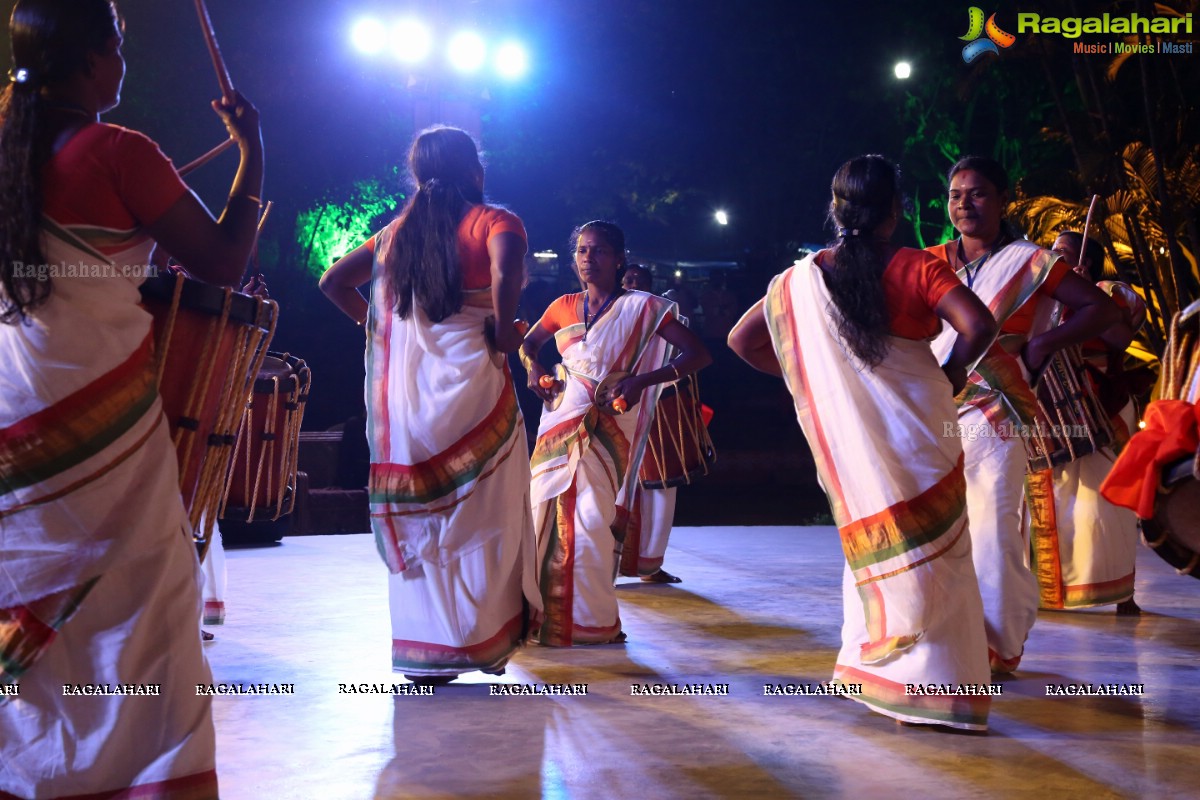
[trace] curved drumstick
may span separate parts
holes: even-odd
[[[1083,261],[1086,248],[1089,231],[1096,206],[1099,198],[1099,194],[1094,194],[1091,200],[1082,233],[1082,240],[1080,244],[1080,248],[1079,255],[1076,266],[1081,266]]]
[[[259,270],[259,265],[257,245],[264,227],[273,205],[273,201],[267,201],[264,207],[256,227],[255,238],[252,255],[255,270]],[[265,288],[265,283],[261,272],[257,272],[251,283],[252,284],[262,281]],[[257,290],[251,293],[257,294]],[[265,298],[267,294],[261,295]]]
[[[235,139],[229,138],[199,157],[176,170],[181,177],[186,175],[204,165],[218,156],[235,144]]]
[[[228,103],[234,99],[234,89],[228,71],[222,58],[209,15],[204,0],[195,0],[195,5],[205,39],[216,73],[223,97]]]
[[[273,201],[267,201],[265,205],[257,226],[256,237],[260,236],[271,210],[273,206]]]

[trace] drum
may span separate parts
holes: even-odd
[[[687,484],[707,473],[716,459],[716,454],[701,412],[696,376],[688,376],[664,389],[659,399],[654,420],[651,425],[646,451],[640,469],[639,478],[644,489],[662,489]]]
[[[272,301],[244,295],[229,289],[205,284],[177,273],[148,279],[141,286],[142,303],[154,318],[159,391],[177,454],[181,492],[192,528],[203,553],[217,512],[228,469],[236,429],[246,397],[275,328],[278,306]]]
[[[1152,518],[1141,520],[1143,542],[1181,573],[1200,579],[1200,497],[1200,448],[1194,457],[1185,458],[1162,469]],[[1194,404],[1200,401],[1200,300],[1175,316],[1162,362],[1161,399],[1180,400]]]
[[[1200,451],[1195,458],[1187,458],[1163,469],[1153,517],[1141,521],[1143,542],[1181,573],[1200,579],[1200,527],[1196,522],[1200,517]]]
[[[1079,347],[1071,347],[1057,353],[1049,360],[1035,386],[1039,409],[1032,434],[1029,438],[1029,459],[1027,471],[1031,473],[1062,465],[1094,452],[1112,443],[1114,436],[1112,425],[1087,375]]]
[[[305,362],[287,353],[270,352],[264,358],[241,418],[220,513],[222,519],[236,518],[253,523],[256,516],[275,520],[293,510],[296,497],[296,478],[300,431],[311,380],[310,371]]]

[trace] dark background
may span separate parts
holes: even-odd
[[[273,349],[300,354],[313,369],[314,383],[304,427],[315,431],[337,424],[362,407],[362,334],[318,293],[295,228],[299,212],[349,197],[355,182],[375,178],[399,196],[406,152],[419,116],[413,106],[439,97],[476,113],[486,158],[488,196],[524,218],[532,250],[566,251],[566,235],[576,223],[602,216],[623,225],[635,259],[717,259],[736,265],[729,282],[743,309],[761,296],[770,277],[792,263],[802,245],[825,242],[829,179],[839,164],[858,153],[877,152],[902,162],[915,222],[897,233],[902,244],[933,244],[941,239],[940,176],[958,155],[974,152],[1001,157],[1018,178],[1041,181],[1065,193],[1072,191],[1067,144],[1051,132],[1052,86],[1062,83],[1070,106],[1071,43],[1063,39],[1026,42],[967,66],[961,56],[969,3],[819,3],[765,0],[619,0],[607,3],[510,0],[383,3],[366,0],[209,0],[209,10],[234,83],[261,111],[267,158],[266,197],[276,204],[260,245],[260,267],[282,309]],[[684,489],[680,521],[808,521],[827,511],[782,383],[751,372],[714,338],[716,365],[702,376],[702,398],[717,411],[711,432],[721,457],[709,484]],[[128,69],[121,105],[104,120],[145,131],[180,165],[223,140],[224,129],[207,105],[219,93],[192,4],[183,0],[127,0],[118,5],[125,19]],[[522,40],[531,53],[532,72],[512,85],[493,78],[461,79],[447,72],[403,70],[385,57],[363,57],[350,46],[350,24],[367,12],[390,18],[409,9],[441,33],[473,26],[491,40],[506,34]],[[1016,10],[1086,14],[1135,4],[1000,2],[983,9],[1014,33]],[[229,153],[188,180],[215,213],[222,207],[237,159]],[[891,70],[900,58],[913,63],[913,78],[898,82]],[[723,229],[712,220],[715,208],[727,209],[731,224]],[[687,271],[699,295],[708,273]]]

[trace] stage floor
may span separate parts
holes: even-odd
[[[279,547],[230,551],[228,619],[206,651],[219,683],[294,684],[295,695],[217,697],[215,703],[221,795],[224,800],[351,800],[407,798],[523,798],[888,797],[911,794],[925,798],[1046,797],[1196,797],[1200,760],[1200,584],[1139,547],[1136,597],[1144,615],[1117,618],[1111,610],[1040,613],[1018,674],[1002,681],[1004,694],[993,701],[988,736],[968,736],[900,726],[852,701],[826,697],[764,697],[764,684],[820,682],[829,678],[839,644],[841,553],[834,528],[709,527],[675,529],[665,566],[685,579],[673,587],[623,580],[619,592],[627,644],[569,649],[527,648],[516,656],[503,679],[471,674],[429,697],[344,694],[338,684],[403,684],[391,670],[385,571],[369,534],[287,538]],[[1145,684],[1143,697],[1046,697],[1046,684]],[[587,696],[490,696],[490,683],[587,684]],[[728,696],[631,696],[631,684],[729,684]]]

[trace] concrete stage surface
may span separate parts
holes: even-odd
[[[1110,607],[1082,612],[1041,612],[1020,669],[993,702],[988,736],[967,736],[903,727],[851,700],[828,697],[764,697],[764,683],[815,683],[829,679],[840,640],[840,579],[843,561],[836,533],[831,527],[708,527],[675,529],[665,566],[685,582],[665,587],[623,579],[618,589],[627,644],[566,649],[528,647],[517,655],[502,679],[471,673],[429,697],[342,694],[338,684],[406,683],[391,671],[386,572],[369,534],[287,538],[279,547],[230,551],[228,619],[206,650],[217,682],[294,684],[295,694],[215,698],[219,774],[223,800],[354,800],[406,798],[704,798],[708,797],[1153,798],[1200,797],[1200,580],[1183,576],[1139,545],[1136,596],[1144,615],[1117,618]],[[1046,697],[1046,684],[1145,684],[1143,697]],[[587,684],[587,696],[490,696],[489,683]],[[728,696],[631,696],[631,684],[729,684]]]

